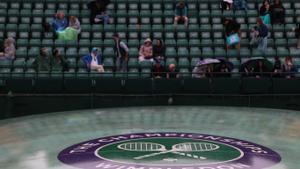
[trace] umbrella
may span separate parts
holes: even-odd
[[[207,65],[212,64],[220,63],[220,60],[216,59],[212,59],[208,58],[207,59],[199,60],[196,65],[198,67]]]
[[[214,70],[219,70],[223,64],[225,64],[227,68],[228,68],[230,72],[233,70],[234,66],[234,64],[226,59],[224,58],[216,58],[221,62],[214,64]]]
[[[270,72],[271,72],[273,68],[273,64],[270,61],[263,57],[254,57],[249,59],[248,59],[243,62],[241,66],[241,70],[245,70],[243,69],[247,66],[251,68],[255,68],[257,64],[258,61],[262,61],[265,66],[268,70]]]

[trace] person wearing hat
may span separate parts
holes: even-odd
[[[85,64],[88,71],[91,71],[104,72],[104,68],[102,62],[102,57],[98,52],[98,48],[96,48],[94,47],[91,52],[90,54],[84,56],[82,59]]]
[[[144,44],[140,47],[139,54],[139,60],[140,62],[145,61],[151,61],[152,63],[153,59],[153,51],[152,42],[150,38],[147,38],[144,42]]]
[[[179,21],[183,21],[186,28],[188,25],[188,8],[184,0],[182,0],[176,4],[175,9],[174,25],[177,26],[177,25]]]
[[[11,38],[8,38],[4,41],[3,52],[0,52],[0,60],[6,60],[4,59],[13,60],[15,57],[16,52],[15,43],[15,39],[14,39],[10,37]]]
[[[117,71],[126,72],[127,72],[128,59],[129,49],[125,43],[120,39],[119,34],[115,33],[113,36],[115,43],[114,49],[116,57],[116,63]]]

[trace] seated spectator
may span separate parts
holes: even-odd
[[[248,7],[247,6],[247,0],[234,0],[233,3],[234,10],[243,10],[247,11]]]
[[[288,55],[285,59],[285,61],[283,65],[283,73],[285,74],[283,74],[285,78],[289,78],[287,79],[295,77],[295,73],[296,71],[292,58],[289,56]]]
[[[296,24],[298,25],[294,28],[293,27],[293,31],[295,31],[295,35],[298,40],[297,43],[297,48],[300,49],[300,24]]]
[[[79,35],[81,31],[81,27],[80,22],[77,17],[73,16],[70,16],[69,19],[69,27],[73,28],[73,29],[77,30],[77,31]]]
[[[50,24],[54,30],[55,32],[59,32],[65,30],[68,26],[68,21],[66,17],[65,16],[64,12],[57,12],[51,21]]]
[[[129,60],[128,55],[129,57],[129,49],[127,45],[120,39],[119,34],[118,35],[117,33],[113,35],[114,41],[115,41],[115,45],[114,49],[116,57],[116,63],[117,71],[126,72],[127,72],[128,60]]]
[[[245,77],[252,77],[254,73],[254,69],[250,64],[246,64],[248,65],[245,65],[241,71],[243,73],[242,76]]]
[[[220,8],[223,10],[231,10],[232,9],[233,1],[234,0],[222,0],[220,4]]]
[[[220,67],[216,70],[214,70],[218,73],[214,76],[219,77],[230,77],[231,76],[230,73],[231,72],[226,63],[221,63]]]
[[[104,68],[102,62],[102,57],[99,53],[98,55],[98,49],[94,47],[91,52],[90,54],[84,56],[82,59],[85,64],[88,71],[91,71],[104,72]]]
[[[3,52],[0,52],[0,60],[8,59],[9,60],[13,60],[15,57],[16,51],[15,44],[15,40],[12,38],[7,38],[4,42],[3,48]]]
[[[172,79],[179,78],[178,70],[176,68],[175,64],[170,64],[169,67],[169,69],[166,76],[168,80],[169,79]]]
[[[43,71],[50,71],[50,60],[49,53],[48,49],[44,47],[40,49],[40,54],[33,63],[36,68],[38,72]]]
[[[259,78],[267,76],[268,70],[266,66],[262,60],[258,60],[257,63],[258,64],[254,67],[254,71],[253,71],[255,75],[256,78]]]
[[[275,0],[273,4],[270,6],[271,20],[272,24],[284,24],[285,18],[285,9],[283,5],[282,4],[281,0]]]
[[[258,43],[258,50],[259,50],[264,54],[266,53],[267,49],[268,35],[269,31],[268,27],[264,24],[262,19],[261,18],[257,18],[257,26],[253,28],[250,34],[251,34],[251,40],[250,45],[253,45],[254,43]]]
[[[273,77],[281,77],[282,70],[281,61],[277,55],[275,58],[275,62],[273,68]]]
[[[182,21],[183,22],[184,22],[185,27],[188,27],[188,9],[187,5],[184,0],[182,0],[176,4],[175,9],[174,25],[177,26],[178,22]]]
[[[153,59],[153,51],[152,42],[150,38],[147,38],[144,42],[144,44],[140,47],[139,52],[139,62],[146,61],[151,61],[152,63]]]
[[[271,24],[270,8],[270,4],[269,0],[264,0],[262,6],[260,8],[259,12],[260,16],[262,19],[264,23],[264,24],[269,25]]]
[[[56,71],[67,71],[68,69],[68,64],[64,56],[62,56],[60,51],[59,49],[55,49],[53,53],[53,55],[51,59],[51,67],[53,72],[53,70]]]
[[[107,10],[107,6],[110,4],[110,0],[96,0],[94,1],[90,1],[92,2],[88,3],[88,8],[89,8],[91,12],[90,19],[90,23],[96,24],[100,23],[107,24],[109,23],[109,16],[106,11]]]
[[[199,66],[196,65],[193,70],[192,73],[192,78],[204,78],[206,77],[207,65]]]
[[[240,30],[241,26],[239,23],[234,20],[226,18],[222,20],[225,27],[225,34],[227,49],[229,49],[233,46],[239,50],[240,50],[241,32]]]
[[[80,24],[79,20],[74,16],[71,16],[70,19],[69,26],[65,29],[61,31],[57,32],[57,35],[58,39],[68,41],[77,41],[78,37],[78,35],[80,32],[81,31]]]
[[[156,79],[160,78],[164,78],[165,76],[165,72],[166,74],[164,67],[159,60],[156,60],[154,65],[152,69],[152,78]]]
[[[165,46],[164,46],[162,41],[161,39],[157,39],[156,42],[156,43],[153,47],[153,57],[154,59],[159,61],[160,63],[164,63],[165,50]]]

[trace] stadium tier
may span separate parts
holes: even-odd
[[[90,24],[90,11],[87,6],[88,1],[84,0],[1,0],[0,5],[0,38],[3,42],[6,37],[14,37],[16,41],[16,58],[12,60],[0,60],[0,86],[10,84],[11,78],[19,78],[27,80],[29,88],[39,84],[39,81],[34,82],[31,78],[63,78],[67,81],[65,85],[74,84],[67,79],[78,78],[116,77],[129,78],[151,78],[152,62],[140,63],[138,59],[140,47],[146,38],[161,39],[166,47],[165,60],[165,66],[172,64],[176,65],[182,77],[190,77],[193,70],[200,58],[226,58],[229,62],[233,63],[232,78],[229,83],[233,83],[237,79],[241,82],[239,73],[242,62],[252,57],[263,57],[274,63],[277,55],[283,63],[286,56],[291,56],[298,73],[300,65],[300,49],[296,48],[298,40],[293,29],[300,20],[300,3],[296,0],[286,0],[282,2],[285,9],[285,23],[278,25],[270,25],[269,29],[267,53],[263,53],[255,47],[250,45],[250,31],[256,24],[259,15],[258,10],[262,3],[262,0],[247,0],[248,10],[220,10],[220,0],[187,0],[189,23],[187,28],[181,24],[174,26],[174,10],[176,2],[172,0],[112,0],[107,9],[110,19],[110,24]],[[63,11],[66,16],[77,16],[81,24],[81,32],[78,37],[78,41],[57,40],[53,32],[45,32],[43,24],[51,21],[57,11]],[[43,47],[47,48],[51,51],[58,48],[69,64],[69,71],[60,71],[54,70],[46,71],[37,71],[34,67],[34,62]],[[222,17],[234,18],[241,26],[241,45],[240,50],[234,49],[226,49],[225,34]],[[128,73],[123,74],[116,71],[114,41],[112,37],[116,31],[129,48]],[[103,55],[103,62],[106,72],[102,74],[87,71],[81,58],[90,52],[93,47],[97,47]],[[89,79],[86,85],[94,87],[95,83]],[[204,83],[213,83],[203,79]]]

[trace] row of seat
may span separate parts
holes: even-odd
[[[117,78],[112,79],[110,78],[103,79],[103,78],[88,79],[76,78],[68,78],[63,80],[54,78],[52,79],[43,78],[31,79],[21,79],[9,78],[3,82],[6,86],[3,91],[7,92],[11,91],[14,93],[92,93],[90,92],[108,94],[154,94],[199,94],[293,94],[300,93],[299,84],[300,86],[300,79],[282,79],[272,78],[274,79],[264,78],[259,79],[253,78],[226,78],[204,79],[154,79],[156,80],[148,79],[127,79],[125,80]]]

